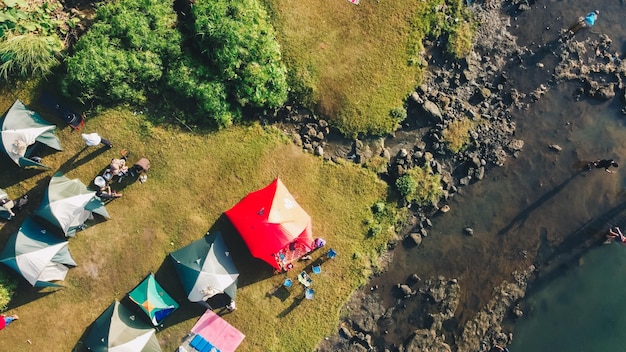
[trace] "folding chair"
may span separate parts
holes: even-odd
[[[336,253],[331,247],[327,253],[327,257],[330,259],[334,259],[337,255],[337,251]]]
[[[318,274],[322,273],[321,272],[321,265],[316,265],[318,266],[313,266],[312,269],[313,273]]]
[[[314,298],[314,290],[311,288],[307,288],[305,291],[305,298],[311,300]]]
[[[291,288],[293,283],[291,279],[288,278],[284,280],[283,285],[283,286],[287,288]]]

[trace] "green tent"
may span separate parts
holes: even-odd
[[[239,275],[221,234],[218,232],[205,235],[202,239],[195,241],[184,247],[169,254],[174,262],[178,276],[191,302],[200,302],[215,294],[224,293],[234,300],[236,295],[237,281]]]
[[[158,326],[170,314],[175,310],[179,308],[178,304],[159,284],[151,272],[146,278],[131,291],[128,295],[131,301],[135,302],[147,315],[154,326]]]
[[[142,319],[138,319],[129,309],[116,300],[116,301],[107,308],[93,323],[84,342],[89,351],[110,352],[160,352],[161,348],[156,337],[154,328]]]
[[[22,275],[30,284],[37,287],[54,286],[60,286],[50,281],[64,280],[70,266],[77,266],[69,252],[67,239],[66,241],[48,232],[36,222],[29,218],[27,218],[17,232],[10,237],[6,245],[0,255],[0,262],[6,265]]]
[[[46,145],[58,151],[62,150],[60,142],[54,133],[56,126],[45,121],[36,112],[29,110],[21,101],[17,100],[12,106],[0,119],[1,132],[0,135],[0,149],[15,163],[21,167],[36,167],[49,168],[31,159],[30,158],[38,143]]]
[[[34,214],[36,219],[46,225],[49,225],[59,233],[67,237],[74,237],[77,230],[82,227],[87,220],[92,218],[92,213],[98,214],[106,218],[110,217],[103,203],[99,198],[95,197],[96,192],[89,190],[79,179],[69,179],[61,173],[56,173],[51,179],[41,204]]]

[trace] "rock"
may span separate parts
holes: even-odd
[[[439,108],[435,103],[429,100],[426,100],[422,106],[425,112],[436,122],[442,122],[443,120],[443,116],[440,109]]]
[[[473,236],[474,232],[474,231],[471,227],[468,227],[464,228],[464,230],[465,234],[469,236]]]
[[[422,352],[426,351],[431,352],[451,352],[450,346],[444,342],[444,336],[437,336],[436,332],[432,330],[422,329],[418,329],[415,333],[411,340],[407,343],[404,352]]]
[[[403,294],[404,298],[408,298],[417,293],[416,291],[411,289],[410,286],[409,286],[405,284],[397,284],[396,286],[400,291]]]
[[[341,336],[347,339],[351,339],[353,336],[352,332],[348,329],[347,328],[342,326],[339,331],[340,336]]]
[[[421,234],[414,232],[410,234],[409,237],[413,242],[414,244],[419,246],[422,242],[422,238]]]
[[[558,146],[560,145],[554,144],[550,144],[549,147],[551,149],[558,152],[562,151],[562,147]]]
[[[317,145],[319,146],[315,147],[314,151],[314,155],[318,156],[322,156],[324,155],[324,151],[322,147],[323,146]]]
[[[439,210],[440,212],[445,213],[449,212],[451,210],[450,206],[446,204],[447,205],[443,205]]]
[[[459,180],[459,184],[465,186],[469,185],[471,180],[471,176],[465,176]]]
[[[513,152],[522,150],[524,146],[524,141],[520,139],[512,139],[507,146],[508,149]]]

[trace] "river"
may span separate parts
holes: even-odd
[[[607,286],[600,285],[622,271],[626,247],[599,245],[609,226],[620,223],[626,229],[626,220],[622,219],[626,166],[626,118],[619,112],[623,105],[618,98],[608,101],[585,99],[577,101],[573,97],[578,86],[575,82],[552,86],[546,95],[527,109],[512,112],[517,125],[516,138],[524,140],[524,148],[517,158],[510,158],[504,166],[490,170],[482,181],[463,188],[450,202],[451,211],[434,218],[432,228],[420,247],[409,248],[402,246],[395,250],[393,262],[384,276],[373,279],[370,285],[379,287],[386,306],[393,306],[397,299],[390,287],[414,273],[423,278],[438,275],[458,279],[463,291],[455,319],[460,325],[469,319],[491,298],[493,288],[504,280],[511,280],[511,273],[536,263],[543,271],[523,306],[531,310],[514,329],[514,342],[510,351],[570,350],[575,351],[596,351],[600,345],[568,343],[582,337],[579,326],[593,325],[596,337],[612,341],[602,346],[614,346],[622,336],[618,332],[626,329],[626,319],[615,317],[607,322],[605,309],[626,310],[621,279]],[[544,44],[555,40],[559,29],[568,27],[577,17],[595,9],[601,10],[595,27],[577,34],[577,38],[605,33],[613,40],[613,50],[620,53],[626,49],[625,4],[618,0],[584,1],[568,1],[535,2],[533,9],[511,18],[511,32],[518,37],[518,42],[538,51]],[[543,66],[531,65],[510,67],[511,84],[524,92],[529,92],[541,84],[547,84],[557,59],[553,55],[535,57]],[[394,311],[395,327],[379,337],[390,345],[400,343],[419,326],[411,322],[411,300],[406,300],[406,309]],[[586,161],[613,157],[624,165],[613,175],[600,170],[580,171]],[[604,302],[595,308],[581,310],[585,302]],[[463,234],[466,227],[474,229],[473,237]],[[562,151],[553,150],[549,145],[559,145]]]

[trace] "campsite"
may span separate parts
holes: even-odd
[[[86,147],[78,132],[36,103],[40,88],[29,84],[1,91],[0,110],[7,111],[18,99],[56,126],[55,134],[62,143],[62,152],[44,148],[41,161],[50,169],[21,168],[5,157],[0,174],[0,186],[13,199],[28,193],[30,201],[13,219],[0,223],[0,236],[3,248],[25,220],[35,213],[43,201],[52,177],[58,172],[89,187],[93,179],[124,148],[131,152],[130,159],[148,158],[152,164],[147,182],[129,184],[123,188],[124,196],[105,204],[109,219],[96,215],[86,222],[86,228],[65,239],[75,266],[68,270],[64,280],[56,281],[61,287],[36,287],[3,264],[0,268],[19,283],[6,312],[19,314],[20,319],[0,334],[0,344],[22,351],[58,351],[83,350],[92,324],[117,301],[124,303],[125,296],[151,273],[180,307],[164,319],[154,334],[163,352],[175,350],[206,310],[202,305],[190,302],[178,278],[170,254],[213,233],[220,232],[238,271],[235,311],[214,310],[245,336],[237,351],[313,350],[319,341],[336,330],[340,309],[350,293],[364,283],[379,253],[384,250],[388,236],[367,236],[367,224],[372,218],[372,205],[386,197],[386,185],[365,169],[349,163],[332,163],[304,152],[275,128],[253,123],[216,132],[187,130],[169,126],[151,124],[146,116],[152,112],[119,108],[88,114],[83,131],[99,133],[113,142],[115,148]],[[276,274],[273,265],[252,256],[236,229],[224,214],[249,193],[267,186],[278,177],[301,207],[310,215],[312,236],[325,238],[328,246],[312,253],[312,262],[295,262],[295,267],[286,273]],[[315,299],[306,300],[296,275],[307,269],[313,280]],[[313,274],[311,268],[315,259],[323,259],[327,248],[334,248],[338,257],[321,264],[321,274]],[[281,286],[287,277],[295,283],[289,290]]]

